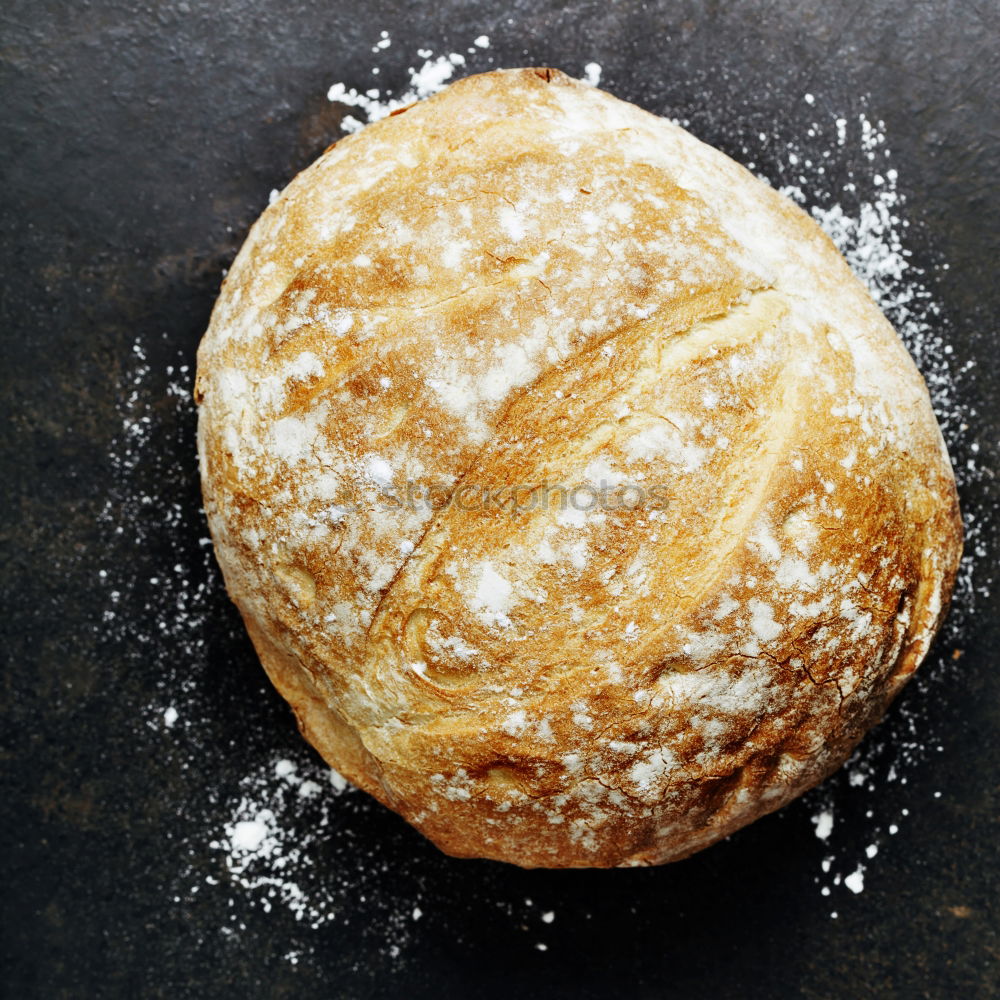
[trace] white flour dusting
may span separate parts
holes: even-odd
[[[238,802],[234,805],[220,837],[209,844],[210,848],[221,851],[232,883],[253,896],[266,912],[275,904],[287,907],[296,917],[315,929],[337,917],[332,894],[311,892],[307,880],[314,867],[314,847],[327,833],[332,812],[337,809],[337,797],[346,791],[347,784],[337,772],[330,770],[323,775],[315,769],[304,775],[297,764],[286,758],[280,758],[250,773],[241,783]],[[288,823],[289,813],[296,814],[302,802],[316,802],[316,815],[305,838]]]
[[[221,706],[213,682],[210,634],[223,628],[216,613],[220,583],[195,498],[190,358],[154,368],[148,360],[150,345],[138,341],[122,386],[122,430],[111,455],[119,484],[103,515],[114,540],[142,551],[154,535],[162,563],[144,583],[154,595],[141,611],[122,612],[123,598],[138,583],[136,563],[119,560],[101,569],[95,582],[107,592],[102,627],[140,660],[154,660],[160,668],[159,688],[143,712],[149,739],[195,773],[200,761],[233,727],[220,727]],[[433,906],[411,888],[387,887],[378,844],[360,844],[353,825],[376,809],[301,745],[294,758],[247,739],[249,769],[242,779],[212,790],[207,807],[181,806],[191,823],[192,872],[215,858],[219,875],[179,877],[178,892],[228,894],[232,912],[228,933],[239,932],[248,905],[269,913],[281,909],[311,930],[348,921],[359,900],[380,891],[378,946],[389,959],[401,956],[427,923]],[[937,413],[952,452],[963,457],[956,470],[961,485],[983,476],[958,390],[967,372],[951,365],[946,322],[928,287],[927,275],[913,265],[906,243],[905,204],[882,125],[865,114],[820,114],[821,101],[809,93],[803,98],[815,120],[800,141],[790,142],[776,122],[774,135],[759,134],[760,147],[744,146],[742,159],[753,169],[765,149],[781,148],[780,176],[768,178],[811,212],[840,248],[899,331],[928,382]],[[880,791],[906,784],[930,755],[943,750],[926,694],[949,675],[952,649],[991,581],[984,563],[986,524],[977,511],[966,508],[967,554],[953,601],[953,611],[934,656],[915,677],[916,690],[862,746],[840,775],[806,797],[806,808],[824,852],[817,881],[819,894],[845,906],[873,875],[873,862],[885,853],[910,810],[888,811]],[[390,81],[378,87],[334,82],[326,96],[358,113],[342,118],[343,131],[352,132],[444,87],[452,78],[491,68],[490,39],[482,34],[461,52],[438,54],[420,48],[405,82]],[[526,947],[549,948],[527,933],[555,923],[555,910],[545,909],[529,923],[522,904],[483,897],[477,905],[497,908],[524,922]],[[854,165],[849,186],[833,191],[825,168],[832,163]],[[283,955],[290,964],[302,962],[312,946],[306,937]],[[599,84],[602,67],[593,61],[580,68],[586,83]],[[385,31],[371,48],[376,58],[396,43]],[[380,80],[384,67],[375,65],[371,76]],[[197,536],[197,559],[189,552]]]
[[[370,87],[363,92],[339,82],[332,84],[327,93],[328,100],[363,111],[367,121],[362,121],[350,114],[341,120],[341,128],[348,133],[356,132],[367,124],[386,117],[396,110],[442,90],[458,70],[466,72],[482,70],[470,70],[466,54],[453,52],[435,57],[430,49],[419,49],[416,56],[423,61],[419,68],[409,67],[409,84],[401,94],[394,96],[391,88]],[[466,53],[472,57],[489,48],[489,36],[479,35]],[[382,38],[373,51],[387,48],[392,41],[387,33],[383,32]]]
[[[331,85],[327,93],[328,100],[362,111],[367,119],[362,121],[354,116],[346,115],[341,122],[342,131],[349,133],[357,132],[366,125],[386,117],[394,111],[439,92],[457,75],[462,76],[490,69],[493,62],[492,56],[486,60],[487,65],[481,65],[477,58],[489,47],[489,36],[479,35],[465,53],[455,52],[434,56],[431,49],[418,49],[416,55],[422,62],[418,69],[412,66],[408,70],[408,84],[401,94],[395,95],[391,88],[368,87],[362,92],[339,81]],[[590,62],[583,67],[582,80],[593,86],[599,86],[602,70],[601,64]],[[388,47],[391,40],[384,32],[381,48]],[[381,70],[375,66],[372,74],[377,77]]]
[[[804,143],[786,141],[784,193],[807,209],[835,243],[899,333],[928,384],[932,402],[953,459],[959,489],[982,478],[984,471],[974,458],[979,448],[972,439],[967,413],[958,398],[958,388],[973,365],[957,370],[950,360],[949,327],[928,286],[926,272],[913,264],[906,240],[905,202],[882,124],[862,112],[850,118],[829,114],[810,123]],[[954,647],[979,598],[987,597],[991,585],[981,561],[986,553],[984,533],[988,525],[964,503],[965,554],[953,596],[951,614],[937,640],[935,651],[911,682],[916,694],[898,705],[888,720],[867,737],[840,774],[805,797],[814,810],[815,832],[829,850],[817,881],[824,896],[842,885],[855,894],[864,891],[864,859],[870,862],[878,853],[881,838],[895,835],[909,811],[904,807],[898,815],[887,815],[880,790],[891,784],[907,785],[909,775],[932,754],[944,751],[933,717],[925,717],[927,690],[947,673],[955,658],[946,654]],[[836,806],[849,797],[866,799],[867,832],[834,824]],[[825,170],[834,158],[854,164],[855,173],[840,192],[830,192]],[[805,103],[815,109],[815,96],[806,94]],[[963,451],[973,457],[959,461]]]

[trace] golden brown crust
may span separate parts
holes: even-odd
[[[304,733],[333,766],[452,853],[551,867],[656,864],[688,855],[784,803],[837,768],[920,662],[945,610],[962,543],[952,471],[919,374],[888,324],[827,238],[805,214],[729,159],[672,125],[550,69],[476,75],[339,143],[299,176],[257,222],[228,276],[198,357],[199,442],[206,507],[224,577],[272,681],[293,705]],[[407,502],[407,481],[432,488],[434,503]],[[582,510],[601,485],[633,493],[614,493]],[[567,504],[559,487],[586,488]]]

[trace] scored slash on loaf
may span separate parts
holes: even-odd
[[[338,143],[297,177],[254,226],[225,282],[198,358],[199,446],[206,510],[224,578],[272,681],[293,706],[304,734],[335,769],[403,816],[448,853],[550,867],[659,864],[693,853],[800,794],[843,762],[923,658],[946,609],[961,548],[961,528],[951,467],[920,376],[892,329],[828,239],[804,213],[731,160],[674,125],[552,70],[522,69],[478,75]]]

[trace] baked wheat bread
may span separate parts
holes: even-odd
[[[254,226],[224,284],[198,357],[199,447],[206,508],[223,576],[272,681],[293,706],[304,735],[336,770],[400,814],[448,853],[550,867],[656,864],[687,856],[790,800],[839,766],[922,660],[945,611],[962,545],[953,474],[921,377],[892,329],[828,239],[805,214],[734,162],[673,125],[550,69],[519,69],[478,75],[338,143],[295,179]]]

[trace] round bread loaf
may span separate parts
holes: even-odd
[[[826,236],[802,211],[729,159],[676,126],[550,69],[520,69],[473,76],[338,143],[295,179],[255,225],[225,281],[198,357],[199,449],[207,515],[226,583],[272,681],[293,707],[304,735],[337,771],[401,815],[448,853],[547,867],[654,865],[689,855],[790,800],[838,767],[922,660],[945,611],[962,545],[953,473],[920,376],[894,332]]]

